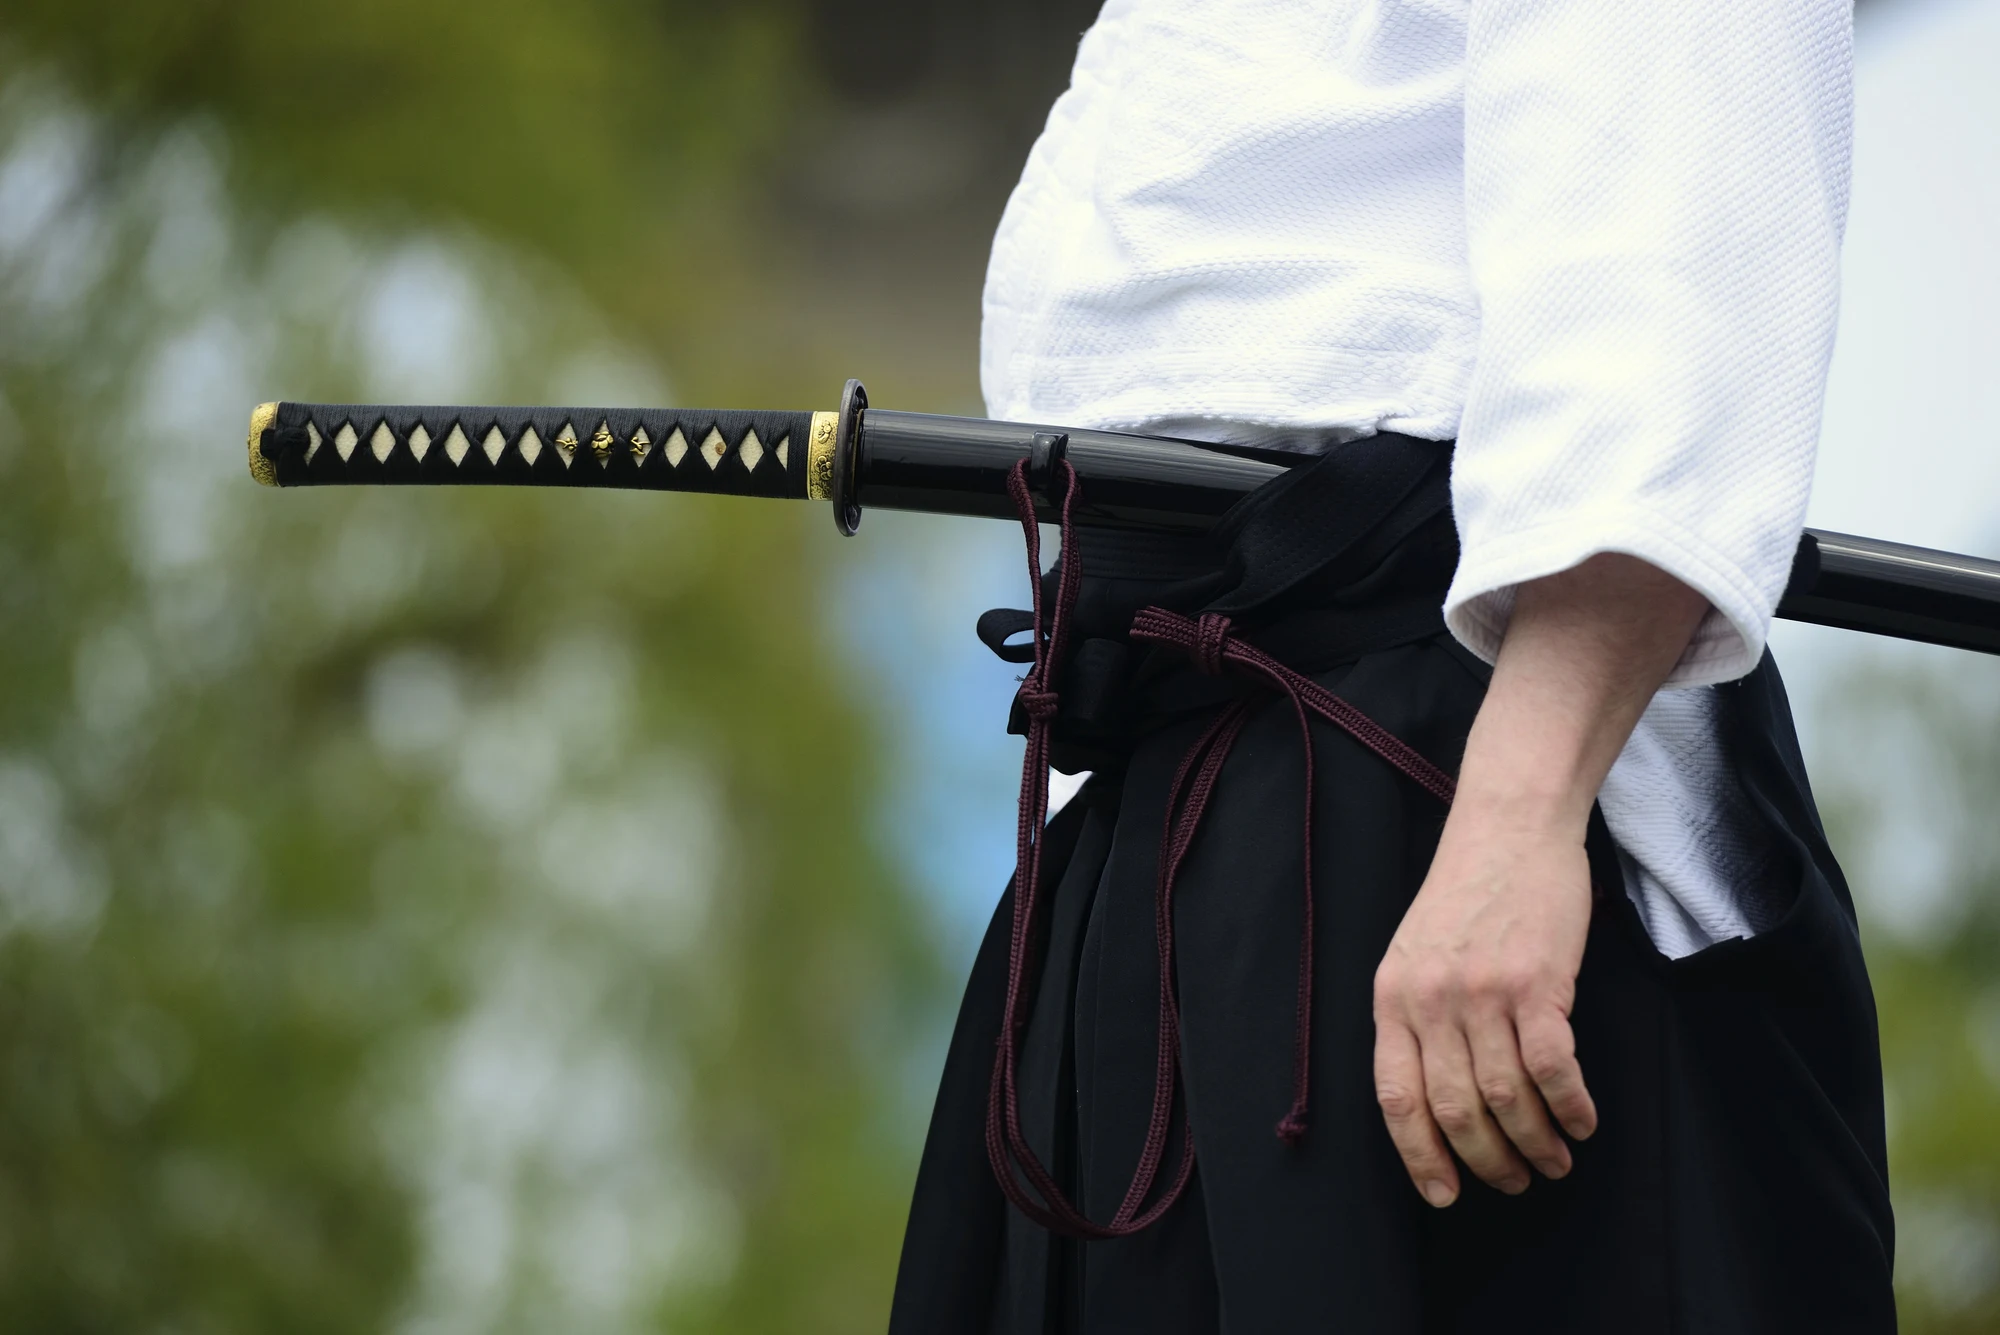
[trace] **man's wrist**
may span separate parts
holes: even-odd
[[[1601,779],[1594,779],[1582,767],[1570,766],[1559,772],[1516,772],[1513,776],[1475,777],[1460,782],[1449,820],[1488,831],[1498,829],[1527,834],[1581,835],[1594,803]]]

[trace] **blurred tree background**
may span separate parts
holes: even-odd
[[[0,1327],[25,1331],[859,1330],[880,1328],[915,1156],[910,1083],[952,993],[921,904],[874,834],[883,748],[827,612],[843,559],[822,513],[751,505],[650,505],[641,497],[259,495],[241,473],[243,412],[259,398],[822,403],[865,361],[902,403],[966,405],[977,267],[932,292],[941,253],[961,262],[1018,156],[1067,65],[1059,40],[1029,77],[980,83],[956,57],[1057,20],[1031,6],[956,14],[941,27],[777,1],[715,6],[624,0],[308,4],[17,0],[0,15],[0,1093]],[[898,244],[917,251],[896,294],[859,295]]]
[[[2000,1330],[2000,821],[2000,661],[1959,655],[1890,651],[1867,654],[1834,687],[1825,734],[1820,790],[1827,818],[1862,907],[1870,968],[1881,1018],[1898,1242],[1899,1304],[1904,1330],[1969,1335]]]
[[[580,494],[259,492],[243,473],[242,425],[258,399],[639,402],[826,406],[848,373],[900,408],[976,409],[977,295],[990,228],[1096,6],[1088,0],[500,0],[476,7],[435,0],[12,0],[0,14],[0,1327],[39,1332],[879,1330],[944,1021],[955,1003],[954,949],[878,818],[895,785],[879,663],[855,658],[840,623],[856,567],[819,508]],[[1878,943],[1913,1331],[2000,1327],[2000,766],[1988,677],[1918,677],[1890,662],[1851,688],[1855,746],[1901,746],[1940,793],[1931,834],[1889,836],[1871,789],[1835,803],[1848,846],[1943,849],[1924,872],[1951,909]],[[884,524],[871,535],[902,577],[927,565]]]

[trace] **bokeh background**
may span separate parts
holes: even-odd
[[[822,508],[584,493],[265,493],[243,471],[243,422],[257,400],[595,401],[825,407],[853,373],[887,406],[972,413],[983,249],[1094,0],[339,0],[8,0],[0,9],[0,1329],[28,1332],[847,1332],[881,1328],[919,1142],[959,981],[1008,866],[1016,744],[1001,731],[1012,678],[969,635],[977,610],[1018,601],[1025,574],[1006,526],[871,513],[859,541],[838,541]],[[1906,1330],[2000,1330],[2000,661],[1784,626],[1778,635],[1822,792],[1861,895],[1884,1020]],[[1865,0],[1847,300],[1813,521],[1828,527],[2000,555],[2000,2]]]

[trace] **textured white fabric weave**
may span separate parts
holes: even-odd
[[[1641,556],[1705,594],[1712,608],[1668,684],[1691,688],[1740,676],[1757,663],[1802,525],[1835,320],[1851,119],[1850,5],[1840,0],[1110,0],[1082,43],[1071,82],[1032,153],[996,236],[985,294],[981,377],[992,416],[1222,438],[1397,432],[1457,441],[1453,496],[1465,552],[1444,609],[1454,635],[1490,660],[1520,584],[1609,551]],[[1635,866],[1633,891],[1669,954],[1754,929],[1731,886],[1733,863],[1690,853],[1717,821],[1715,732],[1713,713],[1661,701],[1648,716],[1605,787],[1604,811]],[[1648,839],[1664,819],[1686,838]]]

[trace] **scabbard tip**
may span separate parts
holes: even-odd
[[[258,404],[250,416],[248,439],[248,460],[250,474],[260,484],[274,487],[278,485],[274,461],[265,456],[261,447],[263,434],[274,425],[279,405],[276,401]]]

